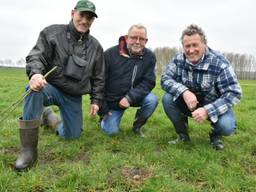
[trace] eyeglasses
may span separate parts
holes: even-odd
[[[149,39],[143,37],[135,36],[128,36],[132,41],[136,41],[139,40],[139,42],[145,42]]]

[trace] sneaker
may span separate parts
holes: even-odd
[[[221,136],[220,135],[216,135],[216,134],[212,132],[212,133],[209,134],[210,140],[210,142],[213,148],[217,150],[221,150],[224,149],[224,145],[221,139]]]
[[[132,129],[135,134],[143,138],[145,137],[145,136],[141,128],[142,127],[138,128],[133,127],[133,129]]]
[[[191,142],[189,135],[186,133],[180,133],[178,138],[174,140],[168,141],[169,144],[176,144],[181,141],[182,142],[187,143]]]

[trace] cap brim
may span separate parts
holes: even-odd
[[[81,9],[77,8],[79,9],[75,9],[81,12],[89,12],[93,14],[96,18],[98,17],[96,13],[88,9],[83,9],[79,8]]]

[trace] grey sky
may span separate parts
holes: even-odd
[[[180,43],[179,39],[182,31],[188,24],[195,23],[202,27],[207,36],[209,46],[214,49],[227,52],[242,53],[256,55],[256,0],[216,0],[212,1],[202,0],[196,0],[192,1],[186,0],[109,0],[93,0],[96,6],[96,11],[99,17],[93,24],[91,30],[91,34],[97,38],[105,49],[116,44],[120,35],[126,34],[128,29],[132,24],[139,23],[144,24],[148,29],[148,36],[149,40],[147,46],[153,48],[166,46],[173,47],[180,47]],[[52,24],[64,24],[70,22],[71,11],[77,0],[1,0],[0,13],[0,23],[1,27],[0,36],[0,59],[11,59],[16,60],[25,57],[34,45],[41,30],[45,27]]]

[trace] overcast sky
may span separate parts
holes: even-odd
[[[97,38],[105,49],[116,44],[120,35],[126,34],[128,29],[132,24],[139,23],[144,24],[148,29],[148,36],[149,40],[147,46],[153,48],[166,46],[173,47],[180,47],[181,45],[179,40],[183,29],[191,23],[201,26],[205,32],[208,40],[208,44],[211,48],[222,51],[256,55],[256,0],[250,0],[170,0],[93,0],[96,6],[96,11],[99,17],[94,22],[91,28],[91,34]],[[16,60],[25,57],[36,42],[39,32],[45,27],[52,24],[65,24],[69,22],[71,17],[71,11],[74,7],[77,1],[75,0],[1,0],[0,13],[0,23],[1,27],[0,34],[0,59],[11,59]]]

